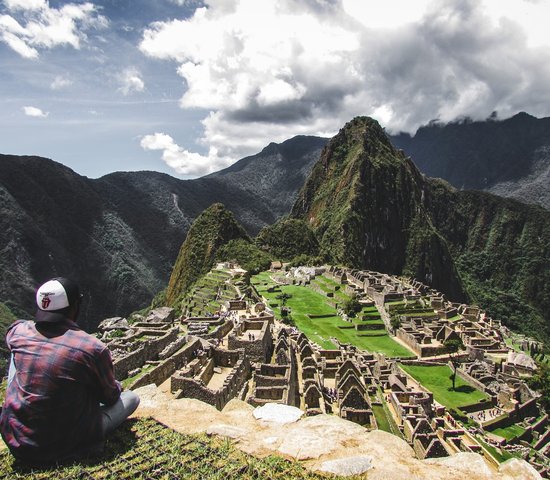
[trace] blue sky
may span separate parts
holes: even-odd
[[[0,153],[38,155],[52,158],[91,178],[122,170],[157,170],[187,179],[222,169],[240,158],[257,152],[271,141],[279,142],[299,134],[330,136],[356,115],[374,115],[390,132],[407,131],[413,133],[419,126],[437,118],[445,122],[465,116],[483,120],[495,110],[502,119],[523,110],[540,117],[550,115],[550,41],[544,21],[550,17],[550,2],[531,0],[387,0],[383,2],[366,0],[123,0],[74,1],[4,0],[0,2]]]

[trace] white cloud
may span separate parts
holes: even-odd
[[[172,3],[180,6],[195,7],[203,4],[203,0],[168,0]]]
[[[4,0],[6,7],[11,10],[18,10],[16,9],[25,10],[38,10],[47,8],[47,2],[44,0]]]
[[[72,85],[73,83],[74,82],[70,79],[62,76],[56,76],[50,85],[51,90],[59,90],[67,87]]]
[[[10,15],[0,15],[0,39],[21,56],[25,58],[33,59],[39,57],[39,49],[46,49],[64,45],[69,45],[76,49],[80,48],[81,41],[86,39],[85,30],[92,28],[104,28],[108,23],[106,18],[98,14],[96,7],[92,3],[66,4],[58,9],[50,7],[48,2],[44,0],[3,0]]]
[[[39,108],[32,106],[24,106],[23,109],[25,115],[32,117],[46,118],[49,114],[49,112],[45,112]]]
[[[233,2],[210,0],[187,19],[153,23],[144,32],[140,48],[147,56],[179,62],[178,73],[183,78],[185,90],[179,105],[185,109],[205,109],[208,113],[203,120],[204,133],[199,141],[218,157],[235,159],[253,153],[270,141],[280,141],[297,134],[332,134],[355,115],[373,115],[390,130],[413,130],[437,117],[446,122],[465,115],[483,119],[495,109],[503,116],[525,110],[533,114],[549,114],[544,110],[550,102],[550,37],[532,33],[528,26],[540,24],[543,29],[548,7],[547,2],[472,0],[418,0],[389,0],[376,5],[362,0],[237,0]]]
[[[143,136],[140,142],[141,147],[145,150],[157,150],[162,151],[162,159],[168,166],[180,174],[188,176],[199,176],[204,175],[228,166],[231,162],[224,158],[220,158],[215,148],[211,148],[208,155],[204,156],[197,153],[190,152],[177,145],[171,136],[163,133],[155,133]]]
[[[119,76],[119,80],[121,84],[119,89],[125,96],[133,92],[141,92],[144,90],[145,86],[140,73],[136,68],[130,67],[123,71]]]

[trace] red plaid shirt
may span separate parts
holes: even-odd
[[[100,402],[108,406],[114,404],[120,396],[120,384],[115,380],[110,352],[102,342],[81,330],[75,323],[68,319],[64,322],[47,324],[30,321],[17,321],[8,330],[6,342],[13,356],[17,374],[8,386],[0,420],[1,435],[13,454],[20,459],[33,462],[47,462],[64,459],[103,439]]]

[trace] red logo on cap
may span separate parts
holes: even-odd
[[[47,309],[51,302],[51,301],[48,296],[44,296],[46,297],[43,297],[41,303],[42,303],[42,307],[43,309]]]

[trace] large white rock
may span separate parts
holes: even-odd
[[[542,479],[541,475],[539,474],[533,466],[526,462],[520,459],[516,458],[512,458],[504,462],[500,465],[499,472],[504,475],[504,479],[509,480],[515,479],[530,480],[537,480]]]
[[[114,317],[108,318],[103,320],[98,326],[98,330],[102,331],[117,330],[127,330],[130,328],[127,319],[122,317]]]
[[[537,366],[534,360],[529,356],[522,352],[508,351],[507,361],[508,363],[533,370],[537,370]]]
[[[361,474],[372,468],[372,458],[368,456],[355,456],[334,460],[326,461],[321,464],[319,470],[323,472],[344,476],[357,475]]]
[[[237,439],[246,436],[250,432],[245,428],[231,425],[223,424],[217,424],[211,425],[205,430],[208,435],[216,435],[234,439]]]
[[[135,414],[139,416],[153,416],[163,423],[183,433],[205,432],[234,438],[238,447],[248,453],[262,457],[271,454],[282,454],[288,457],[301,460],[307,468],[318,471],[338,468],[339,475],[345,475],[346,466],[353,475],[361,465],[367,469],[367,460],[350,461],[350,457],[367,457],[370,468],[365,472],[369,480],[528,480],[540,480],[538,473],[524,461],[516,459],[505,462],[498,471],[492,470],[479,454],[471,453],[462,453],[443,459],[420,460],[415,457],[413,449],[402,439],[383,431],[369,431],[365,428],[332,415],[321,415],[295,420],[303,413],[292,407],[279,405],[254,409],[250,405],[238,400],[231,400],[221,413],[213,407],[194,399],[174,399],[152,385],[135,390],[143,399]],[[267,415],[275,420],[257,420],[258,411],[275,411],[275,416]],[[294,412],[292,423],[278,423],[290,419],[281,412]]]
[[[286,424],[295,422],[305,413],[298,408],[292,406],[273,403],[269,403],[257,408],[253,411],[253,414],[256,419],[279,424]]]
[[[494,478],[494,473],[489,466],[479,454],[464,452],[460,452],[454,455],[446,457],[427,459],[424,463],[445,465],[454,469],[459,470],[465,473],[474,475],[474,478]]]

